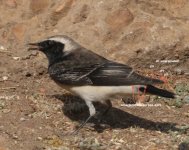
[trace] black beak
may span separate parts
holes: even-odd
[[[29,46],[28,51],[33,50],[42,50],[42,45],[41,47],[39,43],[28,43],[27,45]]]

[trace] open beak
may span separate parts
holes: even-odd
[[[27,45],[29,46],[28,51],[33,50],[41,50],[43,48],[38,44],[40,43],[28,43]]]

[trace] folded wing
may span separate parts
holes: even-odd
[[[134,72],[134,70],[130,67],[129,66],[114,62],[108,61],[109,62],[96,64],[91,63],[83,65],[78,63],[79,64],[76,63],[68,67],[65,62],[61,62],[49,67],[49,73],[52,79],[59,82],[60,83],[70,85],[86,85],[107,86],[112,86],[133,85],[144,85],[159,84],[163,83],[163,81],[142,76]]]
[[[129,66],[113,62],[110,62],[103,65],[91,73],[89,76],[94,85],[121,85],[144,85],[155,84],[159,84],[163,83],[163,81],[156,79],[149,78],[138,74],[130,67]]]

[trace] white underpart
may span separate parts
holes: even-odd
[[[135,85],[131,86],[87,86],[69,87],[63,87],[72,93],[81,97],[86,103],[89,109],[90,116],[94,116],[96,113],[95,107],[94,106],[92,102],[95,101],[99,101],[104,102],[102,101],[107,100],[115,96],[117,96],[121,95],[121,96],[134,94],[138,94],[139,90],[138,91],[139,87],[145,87],[145,85]]]
[[[67,53],[73,52],[78,46],[78,45],[69,39],[65,37],[53,37],[48,39],[51,40],[59,42],[64,44],[64,52]]]
[[[129,95],[134,94],[138,94],[139,91],[138,90],[139,87],[146,87],[143,85],[136,85],[132,86],[85,86],[73,87],[68,90],[74,94],[78,95],[86,101],[102,101],[106,100],[115,96]]]

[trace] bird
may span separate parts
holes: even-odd
[[[72,133],[77,133],[89,120],[97,114],[93,102],[100,102],[106,104],[107,107],[102,114],[106,114],[110,109],[112,105],[110,98],[117,95],[121,96],[125,96],[133,94],[143,93],[155,95],[167,98],[175,98],[175,94],[167,90],[155,87],[156,84],[163,84],[165,81],[144,76],[139,74],[131,67],[125,64],[119,63],[108,59],[82,46],[77,42],[73,39],[65,35],[56,35],[47,38],[38,42],[32,43],[28,43],[29,47],[28,50],[36,50],[40,51],[45,54],[48,60],[48,72],[51,79],[55,81],[55,83],[64,89],[79,97],[84,100],[89,110],[89,117]]]

